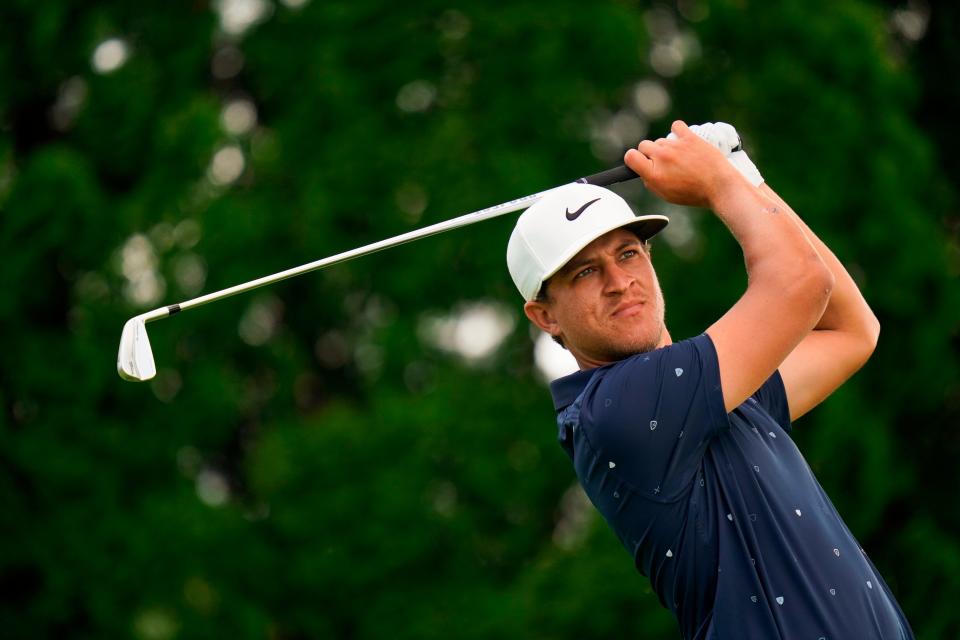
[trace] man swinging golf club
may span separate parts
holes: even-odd
[[[674,343],[664,323],[665,306],[646,241],[666,225],[664,216],[636,216],[619,196],[599,186],[573,184],[556,189],[528,209],[518,221],[506,250],[510,274],[525,300],[527,318],[569,350],[582,370],[551,384],[561,444],[571,458],[580,483],[651,584],[687,639],[898,639],[914,637],[898,603],[827,497],[789,436],[794,421],[820,403],[868,360],[878,340],[879,323],[838,259],[767,185],[741,149],[734,128],[720,122],[692,129],[677,120],[668,138],[643,141],[624,158],[654,194],[672,203],[709,208],[725,223],[743,250],[749,284],[741,299],[701,335]]]

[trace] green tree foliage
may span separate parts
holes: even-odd
[[[920,89],[878,6],[859,2],[681,2],[677,7],[616,2],[508,6],[300,2],[128,3],[20,0],[0,8],[0,252],[0,318],[6,339],[0,354],[0,624],[9,637],[269,638],[524,638],[677,637],[676,625],[578,489],[567,460],[556,444],[549,396],[534,366],[530,336],[503,262],[512,217],[491,221],[335,267],[150,326],[159,374],[149,385],[121,382],[112,365],[122,321],[135,314],[532,192],[612,165],[628,144],[665,133],[672,119],[732,121],[766,177],[850,268],[882,322],[881,344],[870,364],[797,427],[796,438],[820,480],[896,593],[921,638],[960,634],[956,488],[957,420],[960,411],[958,245],[943,223],[956,199],[937,164],[936,129],[912,116]],[[735,301],[745,285],[740,250],[711,214],[665,206],[627,184],[621,190],[640,207],[668,211],[675,221],[654,252],[675,340],[699,333]],[[495,306],[512,332],[492,355],[470,360],[435,345],[439,318],[480,302]],[[935,82],[934,62],[918,55],[923,82]]]

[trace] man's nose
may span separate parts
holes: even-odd
[[[623,268],[618,264],[614,263],[606,268],[606,289],[608,293],[621,293],[627,290],[636,279],[635,275]]]

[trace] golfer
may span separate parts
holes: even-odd
[[[668,223],[662,215],[635,215],[620,197],[604,188],[578,184],[557,188],[520,216],[506,250],[510,274],[524,298],[526,317],[570,351],[582,369],[551,384],[561,444],[571,458],[580,483],[679,624],[685,639],[761,639],[848,640],[913,638],[912,631],[892,593],[841,518],[790,437],[792,422],[819,404],[866,362],[877,344],[880,324],[838,259],[767,185],[738,145],[735,129],[720,122],[692,128],[677,120],[668,138],[643,141],[624,158],[652,193],[671,203],[709,208],[725,223],[742,249],[749,283],[741,299],[699,336],[674,342],[664,323],[665,306],[647,241]],[[702,280],[689,286],[691,294],[711,282]]]

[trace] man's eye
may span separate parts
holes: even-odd
[[[575,275],[575,278],[578,279],[583,277],[587,275],[593,271],[593,267],[589,267],[582,270]]]
[[[635,256],[639,254],[637,250],[628,250],[623,253],[621,257],[624,259],[630,258]]]

